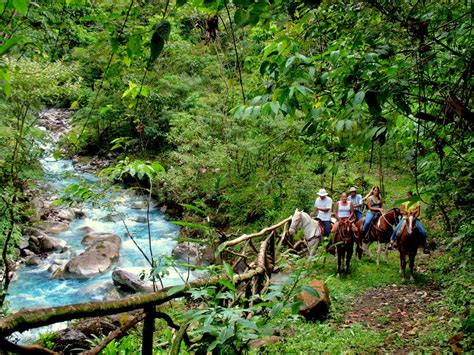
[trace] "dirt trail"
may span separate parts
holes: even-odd
[[[426,279],[416,284],[388,285],[383,287],[369,289],[364,293],[352,299],[349,309],[345,314],[343,324],[338,326],[345,328],[349,328],[355,325],[378,332],[387,334],[383,347],[392,351],[396,348],[395,341],[400,347],[400,341],[406,346],[396,350],[404,352],[417,349],[416,344],[423,346],[430,346],[429,341],[424,335],[429,333],[435,324],[449,322],[451,316],[450,312],[442,307],[442,292]],[[418,271],[422,275],[429,276],[426,267],[427,259],[419,258]],[[446,344],[447,350],[450,344]]]
[[[414,337],[431,327],[431,321],[427,318],[433,315],[437,304],[441,299],[441,292],[429,286],[423,286],[421,289],[413,285],[391,285],[381,288],[370,289],[360,296],[354,299],[351,310],[346,313],[344,323],[341,327],[349,327],[354,323],[360,323],[369,328],[395,334],[402,338],[407,339]],[[450,315],[441,311],[436,314],[437,321],[448,320]],[[390,336],[386,340],[390,342]]]

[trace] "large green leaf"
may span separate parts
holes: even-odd
[[[26,14],[28,10],[28,6],[30,2],[30,0],[13,0],[13,5],[16,10],[19,14],[23,16],[26,15]]]
[[[133,57],[135,55],[139,54],[141,50],[141,35],[133,35],[129,37],[127,45],[127,52],[129,56],[129,57]]]
[[[5,54],[23,38],[19,36],[17,36],[9,39],[5,42],[3,44],[0,48],[0,56],[4,55]]]
[[[163,40],[167,40],[171,31],[171,26],[170,22],[166,20],[162,20],[155,25],[155,29],[154,33],[158,34]]]
[[[166,20],[162,20],[155,25],[155,29],[151,39],[150,46],[150,55],[148,63],[149,67],[153,65],[157,58],[163,50],[165,41],[167,40],[171,31],[171,24]]]
[[[365,95],[365,92],[363,91],[358,91],[354,96],[353,107],[355,108],[359,106],[361,106],[360,105],[364,99]]]

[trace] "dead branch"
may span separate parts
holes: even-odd
[[[263,229],[260,232],[251,234],[245,234],[235,239],[225,242],[226,247],[227,246],[233,246],[238,244],[246,240],[251,239],[262,236],[278,228],[286,223],[291,220],[292,216],[289,217],[274,225]]]
[[[117,329],[112,332],[104,339],[94,348],[84,353],[86,355],[96,355],[102,350],[113,340],[122,338],[128,331],[145,318],[145,313],[141,313],[136,317],[131,320],[122,327]]]
[[[35,354],[58,354],[58,353],[46,348],[36,345],[27,346],[23,345],[15,344],[5,339],[0,339],[0,347],[2,350],[6,350],[8,352],[22,354],[28,353]]]

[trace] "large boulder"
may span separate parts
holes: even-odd
[[[56,211],[56,215],[60,220],[71,221],[75,219],[76,218],[75,215],[74,211],[71,210],[73,209],[61,209]]]
[[[41,238],[38,238],[40,243],[40,247],[42,252],[46,252],[57,251],[62,252],[68,249],[66,241],[64,240],[48,236],[45,236]]]
[[[38,266],[44,264],[44,258],[38,255],[32,255],[25,258],[25,264],[29,266]]]
[[[113,283],[122,291],[131,293],[144,292],[153,292],[153,286],[150,284],[143,281],[134,274],[122,269],[118,269],[113,271],[112,275]]]
[[[114,263],[119,259],[120,253],[120,238],[117,240],[106,240],[98,241],[91,245],[82,253],[76,256],[65,265],[64,269],[58,270],[51,276],[54,278],[89,278],[103,273],[110,269]]]
[[[86,234],[83,238],[81,242],[82,244],[90,246],[98,242],[109,241],[115,244],[116,244],[120,245],[121,241],[120,237],[116,234],[112,233],[96,233],[93,232]]]
[[[320,280],[312,280],[309,284],[305,285],[315,290],[318,296],[312,293],[306,291],[302,291],[298,296],[298,298],[303,304],[301,305],[299,313],[303,316],[308,320],[320,320],[326,318],[328,313],[330,304],[329,293],[327,286],[324,281]]]
[[[27,249],[28,249],[37,254],[54,251],[63,252],[67,250],[68,248],[66,241],[58,238],[51,237],[46,234],[42,232],[40,233],[36,233],[36,235],[30,235],[28,239],[28,244]]]
[[[31,227],[24,227],[24,235],[28,235],[37,237],[46,236],[48,235],[43,231],[37,228]]]
[[[62,232],[67,231],[69,227],[69,223],[65,221],[51,221],[47,223],[45,227],[45,230],[47,234],[58,234]]]

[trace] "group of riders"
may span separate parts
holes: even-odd
[[[350,223],[358,242],[363,241],[368,241],[366,237],[372,222],[384,213],[383,203],[383,199],[378,186],[373,186],[369,193],[363,197],[357,191],[356,187],[351,187],[348,194],[344,192],[340,194],[340,200],[336,202],[333,213],[333,202],[325,189],[320,189],[312,211],[310,214],[312,217],[316,216],[322,223],[324,230],[323,236],[327,236],[331,233],[337,232],[340,223]],[[420,244],[423,247],[424,253],[429,253],[426,247],[426,231],[419,220],[420,212],[420,206],[419,202],[411,202],[410,200],[400,205],[400,213],[404,218],[410,214],[414,216],[416,220],[416,226],[421,237]],[[393,249],[396,245],[397,241],[397,235],[404,222],[402,217],[394,229],[390,239],[389,248]],[[361,225],[361,223],[355,223],[363,218],[364,204],[367,208],[367,212],[361,230],[358,229],[357,224]],[[407,192],[407,199],[413,198],[413,192]],[[332,216],[336,217],[336,222],[332,223]],[[332,244],[330,239],[329,244]]]

